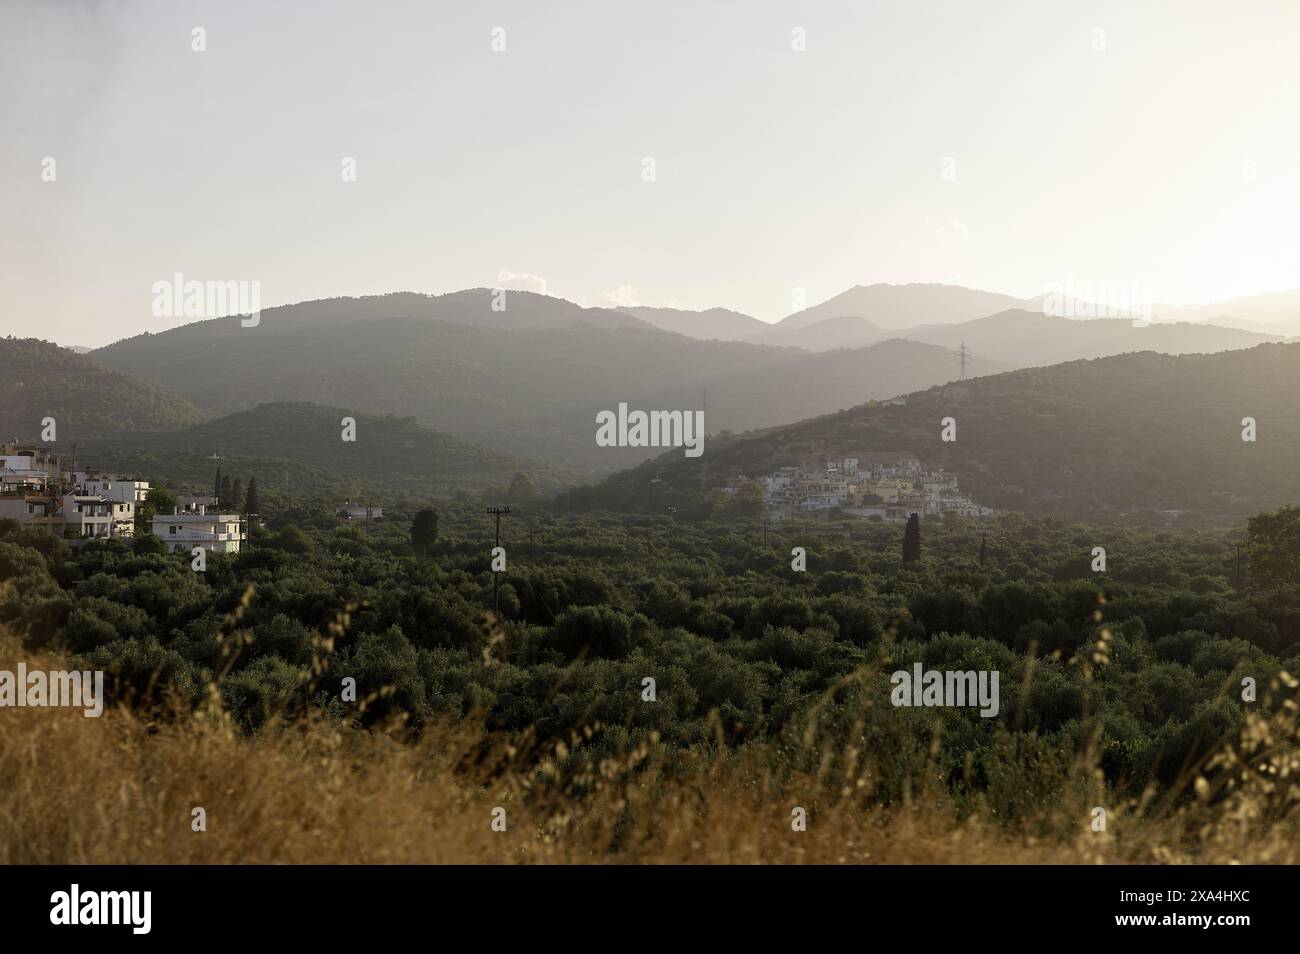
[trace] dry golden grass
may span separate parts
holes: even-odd
[[[1109,808],[1106,832],[1092,831],[1090,809],[1102,784],[1091,768],[1082,765],[1082,783],[1063,787],[1069,794],[1031,819],[1000,826],[977,801],[959,805],[945,793],[924,790],[887,808],[874,804],[866,759],[851,751],[821,759],[821,770],[809,773],[773,769],[780,762],[768,746],[752,745],[710,759],[665,753],[652,744],[614,759],[575,759],[599,734],[598,728],[546,748],[497,745],[466,725],[433,729],[412,743],[395,731],[362,730],[314,717],[274,726],[252,739],[237,732],[218,705],[178,718],[157,719],[116,707],[93,719],[69,709],[3,709],[0,720],[0,863],[1192,863],[1196,862],[1295,863],[1300,857],[1296,827],[1295,704],[1250,721],[1237,741],[1188,778],[1200,795],[1175,808],[1157,808],[1156,796]],[[39,668],[62,668],[67,661],[26,653],[12,640],[0,641],[0,668],[12,669],[20,657]],[[792,831],[791,808],[807,808],[807,831]],[[192,808],[207,811],[207,831],[191,831]],[[507,831],[492,831],[492,808],[506,808]]]

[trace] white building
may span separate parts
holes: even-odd
[[[133,528],[134,504],[120,504],[97,495],[68,494],[63,496],[61,510],[65,536],[79,538],[104,538],[116,535],[114,531],[119,526],[115,506],[131,507],[131,518]]]
[[[768,476],[760,478],[766,492],[772,494],[790,488],[800,476],[800,469],[796,467],[783,467]]]
[[[169,550],[190,553],[196,546],[215,553],[237,553],[247,538],[247,525],[242,514],[232,513],[207,512],[207,507],[200,506],[196,511],[182,511],[177,507],[173,514],[157,514],[152,517],[152,533],[166,544]]]
[[[0,445],[0,518],[11,518],[28,528],[42,530],[68,538],[85,539],[133,536],[136,506],[148,491],[147,482],[63,471],[58,458],[44,448],[12,442]],[[70,487],[73,492],[65,493],[64,487]]]
[[[0,493],[0,519],[14,519],[26,528],[62,531],[61,522],[55,515],[58,509],[56,500],[44,494],[30,494],[6,491]]]
[[[99,495],[110,500],[143,504],[146,500],[150,487],[149,482],[115,477],[94,477],[78,475],[81,479],[78,484],[78,491],[93,495]]]
[[[41,448],[11,443],[0,445],[0,494],[19,495],[39,494],[43,495],[58,489],[60,475],[58,461]]]
[[[22,467],[12,468],[0,466],[0,494],[48,494],[53,486],[57,483],[54,477],[45,472]]]

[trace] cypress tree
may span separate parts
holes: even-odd
[[[418,512],[414,517],[410,533],[413,547],[417,553],[426,553],[431,549],[437,537],[438,521],[438,513],[432,509],[425,509]]]
[[[905,530],[903,542],[903,552],[902,557],[903,563],[912,563],[919,562],[921,555],[921,536],[919,514],[913,513],[909,517]]]

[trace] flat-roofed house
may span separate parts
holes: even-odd
[[[245,515],[229,512],[210,511],[201,504],[196,510],[182,511],[177,507],[172,514],[155,514],[152,519],[151,533],[165,543],[169,550],[189,553],[197,546],[214,553],[238,553],[247,538],[247,525]]]

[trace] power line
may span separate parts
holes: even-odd
[[[960,346],[957,352],[957,356],[960,368],[960,380],[966,380],[968,363],[971,353],[963,341]]]

